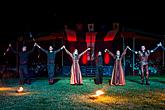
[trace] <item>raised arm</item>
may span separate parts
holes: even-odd
[[[121,57],[122,59],[125,55],[128,48],[128,45],[121,55]]]
[[[128,46],[126,47],[132,52],[136,54],[138,54],[138,52],[133,50]]]
[[[62,46],[62,47],[55,51],[54,50],[54,54],[58,53],[59,52],[63,49],[64,49],[64,46]]]
[[[9,48],[13,53],[18,54],[20,53],[18,52],[12,48],[11,44],[9,44]]]
[[[72,57],[72,53],[71,53],[67,50],[65,46],[64,45],[64,49],[69,56],[70,54],[70,57]]]
[[[8,51],[10,50],[10,45],[12,44],[9,44],[8,48],[6,50],[3,55],[5,56]]]
[[[44,52],[47,53],[49,52],[41,47],[36,43],[36,46]]]
[[[159,46],[164,50],[165,50],[165,48],[162,44],[161,42],[158,44],[156,45]]]
[[[150,50],[150,53],[152,53],[156,51],[159,47],[160,45],[161,47],[161,43],[157,44],[157,45],[154,49]]]
[[[28,54],[32,53],[35,49],[35,48],[37,45],[35,42],[34,45],[32,49],[33,50],[31,50],[27,52]]]
[[[107,49],[105,49],[105,52],[108,52],[115,60],[115,55],[110,51]]]
[[[89,48],[87,48],[87,49],[80,54],[79,53],[79,58],[89,50],[91,49]]]

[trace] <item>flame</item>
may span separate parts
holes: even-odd
[[[17,91],[18,93],[23,92],[23,87],[19,87]]]
[[[103,95],[105,93],[101,90],[97,90],[95,95],[92,95],[88,98],[93,99],[98,99],[100,95]]]
[[[100,90],[97,90],[96,92],[96,96],[99,96],[104,94],[104,92]]]

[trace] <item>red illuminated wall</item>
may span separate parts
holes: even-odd
[[[102,51],[102,52],[104,56],[104,62],[105,64],[109,64],[111,60],[111,56],[107,53],[104,53],[104,51],[107,47],[107,49],[111,49],[112,48],[112,44],[117,32],[118,31],[109,31],[106,35],[101,37],[102,38],[102,42],[101,40],[97,41],[96,37],[98,33],[99,32],[86,32],[85,37],[84,35],[85,39],[80,41],[76,40],[78,39],[76,35],[76,31],[71,30],[67,29],[68,30],[64,30],[66,31],[67,39],[69,47],[68,47],[71,52],[73,52],[75,48],[77,48],[79,52],[79,54],[85,50],[89,47],[92,48],[95,53],[99,52],[97,51]],[[83,55],[80,60],[80,62],[81,60],[80,65],[81,63],[85,65],[88,64],[88,63],[91,59],[91,52],[93,51],[89,51]]]
[[[88,62],[89,61],[91,60],[91,52],[94,52],[96,39],[97,32],[86,32],[86,42],[87,48],[91,48],[91,51],[88,51],[86,55],[88,55],[86,57]]]
[[[77,41],[76,34],[76,32],[72,30],[68,29],[64,30],[66,31],[67,39],[68,41],[75,42]]]
[[[114,39],[117,32],[118,31],[109,31],[105,37],[104,36],[104,41],[112,41]]]

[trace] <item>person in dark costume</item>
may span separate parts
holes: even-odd
[[[99,51],[97,56],[94,58],[94,55],[92,55],[94,61],[95,59],[96,63],[96,74],[95,79],[96,77],[95,82],[95,84],[102,84],[103,78],[103,59],[101,51]]]
[[[161,41],[158,45],[159,47],[160,45],[162,49],[165,50],[165,48],[162,44]]]
[[[144,68],[146,72],[146,85],[150,85],[149,82],[149,77],[148,62],[148,58],[150,55],[150,54],[154,52],[158,49],[159,45],[158,43],[157,46],[157,47],[152,50],[147,50],[147,52],[145,46],[141,46],[141,51],[136,51],[132,50],[129,46],[128,49],[136,54],[138,54],[140,58],[141,72],[141,84],[144,84]]]
[[[48,81],[49,85],[50,85],[54,84],[54,80],[53,76],[54,78],[55,68],[55,64],[54,61],[55,63],[56,54],[61,51],[64,47],[62,47],[59,49],[55,51],[53,51],[53,47],[51,46],[49,46],[49,51],[46,50],[42,48],[37,44],[37,47],[47,54],[47,65],[48,77]]]
[[[22,52],[16,52],[12,47],[10,43],[9,46],[9,50],[10,48],[12,52],[19,55],[19,84],[23,85],[25,83],[30,85],[31,84],[30,75],[28,72],[28,59],[30,54],[34,51],[36,44],[34,44],[33,49],[29,51],[27,51],[27,47],[25,46],[22,47]]]

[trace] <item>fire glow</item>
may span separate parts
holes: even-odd
[[[97,90],[96,92],[96,96],[99,96],[104,94],[104,92],[100,90]]]
[[[17,93],[22,93],[24,89],[22,88],[24,87],[20,87],[17,89]]]
[[[104,94],[105,93],[101,90],[97,90],[95,95],[91,95],[90,98],[91,99],[96,99],[100,96]]]

